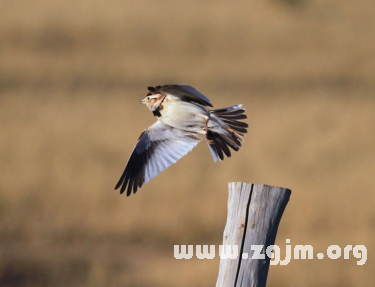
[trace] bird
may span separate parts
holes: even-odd
[[[146,105],[158,120],[142,132],[114,190],[120,189],[120,195],[126,191],[127,196],[137,192],[142,186],[161,172],[187,154],[201,141],[202,137],[206,140],[210,151],[215,162],[224,160],[224,156],[231,157],[231,150],[238,151],[242,145],[248,127],[247,123],[240,121],[247,118],[241,104],[236,105],[225,108],[208,110],[208,106],[214,108],[209,99],[193,87],[185,84],[172,84],[148,88],[147,96],[139,102]]]

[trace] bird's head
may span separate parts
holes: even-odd
[[[157,110],[162,102],[162,101],[165,96],[159,93],[152,94],[151,92],[149,93],[148,93],[146,97],[143,99],[141,101],[142,104],[146,104],[150,111],[154,111]]]

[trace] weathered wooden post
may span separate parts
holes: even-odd
[[[266,248],[270,245],[274,245],[279,223],[286,206],[289,200],[291,190],[279,187],[275,187],[259,184],[249,184],[237,182],[231,182],[229,186],[228,213],[226,225],[223,236],[223,247],[226,245],[237,245],[239,254],[236,259],[221,259],[219,272],[216,287],[240,287],[256,286],[265,287],[270,263],[270,259],[266,254]],[[254,253],[250,246],[263,245],[261,253],[265,255],[263,259],[251,259]],[[248,254],[248,259],[244,254]]]

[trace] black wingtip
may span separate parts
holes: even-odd
[[[129,182],[127,190],[127,197],[129,197],[131,195],[132,191],[132,183],[134,182]]]
[[[116,185],[114,189],[115,190],[116,190],[121,186],[121,182],[119,181]]]
[[[125,190],[128,183],[128,179],[125,179],[125,182],[122,182],[121,191],[120,189],[120,194],[123,194]]]
[[[123,185],[120,190],[120,195],[123,194],[125,189],[124,190],[124,185]]]
[[[125,173],[124,172],[121,176],[114,189],[115,190],[119,189],[121,186],[120,194],[124,193],[123,192],[123,186]]]

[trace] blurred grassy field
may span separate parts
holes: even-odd
[[[230,180],[268,184],[292,188],[292,197],[280,225],[277,241],[285,257],[285,239],[291,239],[291,244],[311,244],[316,252],[326,252],[328,245],[366,245],[369,258],[364,266],[356,266],[357,259],[292,260],[288,266],[271,266],[268,286],[374,286],[375,196],[375,2],[286,0],[250,1],[180,1],[176,4],[168,1],[60,1],[54,0],[0,1],[0,286],[214,286],[220,260],[176,260],[173,256],[173,244],[221,244],[226,218],[227,184]],[[112,190],[140,133],[156,120],[139,101],[146,93],[146,86],[182,82],[192,85],[209,97],[216,108],[242,103],[248,112],[250,129],[243,148],[229,160],[214,164],[206,145],[202,143],[191,153],[142,188],[137,195],[127,198]]]

